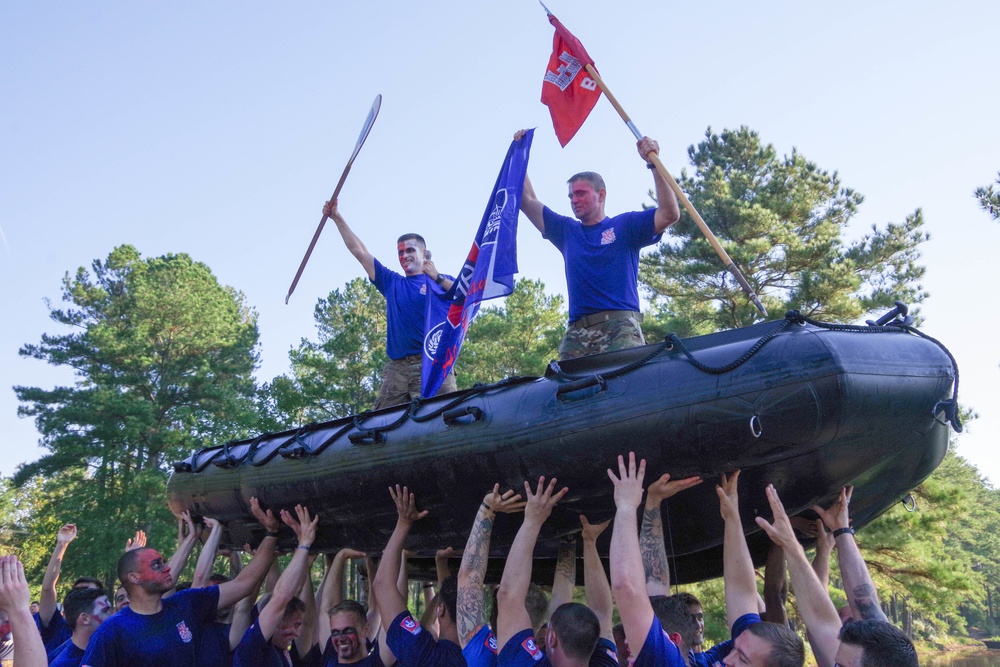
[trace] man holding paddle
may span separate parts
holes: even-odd
[[[641,248],[659,242],[662,232],[680,218],[677,198],[648,156],[659,152],[657,141],[644,137],[637,142],[639,153],[652,171],[658,208],[608,217],[604,212],[606,189],[602,176],[593,172],[581,172],[568,179],[570,201],[575,219],[557,214],[539,201],[527,176],[524,180],[521,209],[538,230],[559,249],[564,258],[569,302],[569,326],[559,349],[560,360],[644,345],[637,287],[639,252]],[[515,140],[523,136],[525,129],[514,135]]]
[[[371,254],[363,243],[350,228],[340,213],[335,199],[327,202],[323,209],[324,215],[334,220],[348,250],[361,264],[370,279],[386,300],[387,330],[386,350],[390,360],[383,368],[382,384],[374,410],[408,402],[420,396],[426,301],[429,294],[446,292],[453,285],[453,278],[439,272],[432,261],[423,237],[414,233],[405,234],[397,240],[398,259],[404,275],[388,269]],[[454,374],[449,372],[438,393],[458,391]]]

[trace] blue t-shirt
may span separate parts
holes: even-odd
[[[59,654],[49,661],[49,667],[80,667],[85,651],[71,642]]]
[[[412,618],[408,611],[402,611],[387,628],[386,637],[387,646],[396,657],[399,667],[467,667],[459,645],[445,639],[435,640],[430,632],[423,629],[417,621]]]
[[[72,645],[72,639],[70,638],[52,650],[46,653],[47,660],[50,665],[68,646]]]
[[[162,610],[152,615],[137,614],[130,607],[116,613],[102,623],[92,637],[82,663],[89,667],[171,667],[175,665],[197,665],[198,639],[205,630],[205,625],[216,621],[219,596],[218,585],[207,588],[187,589],[162,600]]]
[[[388,269],[375,258],[375,277],[373,283],[386,300],[387,331],[386,354],[392,359],[400,359],[409,355],[422,354],[426,313],[426,298],[429,293],[444,294],[441,288],[427,275],[422,273],[415,276],[405,276]]]
[[[230,648],[229,634],[231,626],[225,623],[216,622],[205,625],[203,630],[197,638],[198,646],[197,652],[199,665],[206,667],[230,667],[233,663],[233,652]]]
[[[504,646],[500,652],[497,661],[498,667],[550,667],[550,661],[536,641],[532,629],[525,629],[514,635]],[[618,667],[617,650],[614,642],[600,637],[589,661],[589,667]]]
[[[749,613],[740,617],[735,621],[731,630],[731,639],[716,645],[710,649],[699,654],[691,653],[689,657],[692,665],[700,667],[714,667],[722,664],[722,660],[732,651],[734,640],[750,625],[761,622],[760,616],[755,613]]]
[[[462,652],[466,660],[468,667],[496,667],[498,650],[497,638],[488,624],[483,624],[480,628],[467,643]]]
[[[233,667],[288,667],[289,663],[294,667],[318,667],[320,663],[320,655],[318,647],[314,645],[305,657],[300,657],[298,649],[293,645],[289,651],[283,651],[276,647],[269,639],[265,639],[257,623],[254,623],[246,632],[234,652]]]
[[[587,315],[606,310],[639,310],[638,277],[639,252],[641,248],[658,242],[663,234],[654,234],[654,218],[656,209],[625,213],[606,218],[596,225],[583,225],[575,219],[554,213],[550,208],[543,207],[544,237],[552,242],[563,255],[569,300],[569,320],[573,322]]]
[[[361,660],[355,663],[350,663],[352,667],[384,667],[379,651],[379,646],[378,641],[370,642],[366,641],[366,647],[369,651],[369,654]],[[341,664],[339,661],[339,656],[332,643],[332,639],[328,639],[322,654],[321,667],[336,667]]]
[[[67,623],[61,611],[57,609],[53,614],[47,626],[43,626],[38,612],[32,614],[42,639],[44,648],[47,654],[52,652],[58,648],[71,638],[72,632]]]
[[[686,662],[678,647],[671,641],[658,620],[654,615],[650,629],[644,642],[634,662],[632,667],[686,667]]]

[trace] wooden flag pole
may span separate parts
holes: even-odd
[[[646,156],[673,191],[730,273],[737,281],[746,295],[765,318],[769,315],[745,278],[682,190],[655,153],[651,153]],[[644,137],[603,81],[593,65],[587,64],[586,70],[607,97],[638,141]]]

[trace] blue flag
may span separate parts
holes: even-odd
[[[507,153],[469,254],[451,289],[443,297],[428,294],[422,367],[422,396],[433,396],[457,361],[468,325],[478,312],[481,300],[510,295],[514,286],[514,276],[517,272],[516,233],[523,186],[534,130],[528,130],[520,140],[513,141]]]

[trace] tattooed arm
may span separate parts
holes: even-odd
[[[670,482],[670,474],[665,474],[647,487],[647,494],[639,538],[640,551],[645,572],[647,594],[651,596],[660,595],[670,595],[669,561],[666,553],[661,512],[661,502],[683,490],[699,484],[702,480],[697,476]]]
[[[486,622],[484,581],[488,563],[490,543],[496,512],[510,513],[523,510],[524,505],[520,495],[509,490],[501,494],[497,483],[480,505],[471,531],[463,553],[457,580],[457,631],[463,647]]]
[[[861,620],[872,619],[888,622],[887,617],[880,607],[877,591],[856,542],[852,532],[846,532],[836,536],[835,541],[842,578],[849,604],[856,618]],[[848,507],[854,487],[844,487],[838,499],[828,511],[815,506],[813,508],[831,531],[849,527],[849,518]]]
[[[559,545],[549,604],[545,619],[550,618],[553,612],[561,605],[572,601],[576,582],[576,534],[563,537]]]

